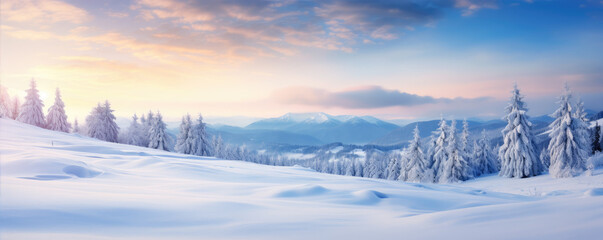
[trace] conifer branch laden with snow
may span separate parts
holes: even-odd
[[[53,105],[49,109],[46,126],[48,130],[49,129],[54,131],[69,132],[71,128],[71,124],[67,120],[67,116],[64,109],[65,105],[61,98],[60,90],[57,88],[55,92],[55,101]]]
[[[404,164],[401,164],[401,170],[398,179],[402,181],[413,182],[433,182],[433,174],[432,170],[428,166],[428,162],[425,157],[421,146],[421,142],[418,125],[416,125],[413,134],[413,139],[409,143],[408,147],[406,148],[405,153],[403,158]]]
[[[552,176],[557,178],[570,177],[576,176],[584,171],[588,152],[587,127],[583,120],[583,112],[580,106],[575,113],[572,112],[573,106],[571,101],[572,95],[567,84],[564,91],[559,100],[559,107],[551,116],[556,119],[549,125],[549,136],[551,139],[548,146],[550,161],[549,171]]]
[[[36,83],[33,78],[30,83],[30,89],[26,90],[27,94],[25,100],[25,101],[21,107],[21,111],[17,120],[21,122],[40,127],[45,127],[46,125],[45,117],[42,110],[44,105],[40,97],[38,92]]]
[[[526,113],[527,109],[523,101],[523,97],[516,85],[514,85],[511,100],[506,109],[507,114],[503,119],[507,121],[506,127],[502,130],[503,138],[503,145],[499,148],[498,155],[501,162],[501,169],[499,175],[505,177],[510,177],[521,178],[535,176],[541,174],[544,169],[536,152],[536,147],[534,142],[534,138],[531,132],[532,125]]]
[[[148,147],[151,148],[167,151],[169,151],[166,130],[166,125],[163,121],[162,116],[159,111],[155,117],[151,118],[153,121],[150,126],[149,133],[149,143]]]

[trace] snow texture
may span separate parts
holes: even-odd
[[[0,203],[0,239],[270,239],[485,239],[596,239],[603,235],[603,169],[596,168],[591,176],[581,175],[574,178],[554,179],[546,175],[523,179],[503,178],[491,175],[452,185],[423,184],[322,174],[303,167],[278,167],[180,154],[133,146],[106,142],[78,135],[45,130],[11,120],[0,119]]]

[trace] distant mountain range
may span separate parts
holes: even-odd
[[[386,146],[404,146],[412,137],[412,130],[418,125],[421,137],[425,140],[437,129],[439,120],[417,121],[401,126],[370,116],[361,116],[345,115],[335,116],[319,112],[317,113],[288,113],[280,117],[258,120],[244,127],[216,124],[208,124],[208,133],[215,136],[221,135],[225,142],[235,145],[245,145],[253,149],[280,149],[298,146],[321,146],[326,144],[337,143],[352,145],[362,145],[366,144]],[[474,138],[480,136],[482,130],[486,131],[493,144],[499,144],[502,140],[501,131],[507,123],[502,120],[481,121],[478,119],[468,119],[470,135]],[[546,139],[543,134],[553,118],[547,115],[543,115],[530,118],[534,132],[539,138]],[[178,132],[177,127],[179,123],[174,122],[169,124],[168,132],[174,139]],[[462,120],[457,120],[457,128],[460,133],[462,127]],[[594,118],[603,114],[592,111],[589,115]],[[123,129],[127,123],[126,119],[120,119],[120,125]]]
[[[277,130],[312,136],[324,143],[339,142],[351,144],[360,144],[367,143],[378,138],[399,127],[398,125],[392,124],[370,116],[354,116],[348,115],[334,116],[323,113],[288,113],[280,117],[261,120],[253,123],[245,127],[245,129],[264,130]]]

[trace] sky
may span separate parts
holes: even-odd
[[[603,109],[603,1],[501,1],[449,0],[428,1],[338,0],[307,1],[229,0],[198,1],[188,0],[2,0],[0,4],[0,82],[12,96],[24,97],[31,78],[36,80],[46,107],[52,106],[55,88],[60,88],[69,118],[83,119],[97,103],[109,100],[117,116],[125,117],[150,111],[160,111],[167,120],[177,120],[185,113],[219,116],[275,117],[290,112],[325,112],[331,114],[371,115],[385,119],[435,119],[441,116],[489,118],[500,118],[515,82],[526,97],[530,115],[551,114],[557,106],[555,102],[565,82],[584,101],[586,108],[599,111]]]

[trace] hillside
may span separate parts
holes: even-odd
[[[593,176],[581,176],[570,179],[553,179],[546,175],[525,179],[508,179],[491,176],[453,185],[418,184],[322,174],[300,167],[276,167],[204,157],[197,157],[119,144],[108,143],[72,134],[54,132],[0,118],[0,239],[402,239],[593,239],[603,234],[603,169],[596,169]]]

